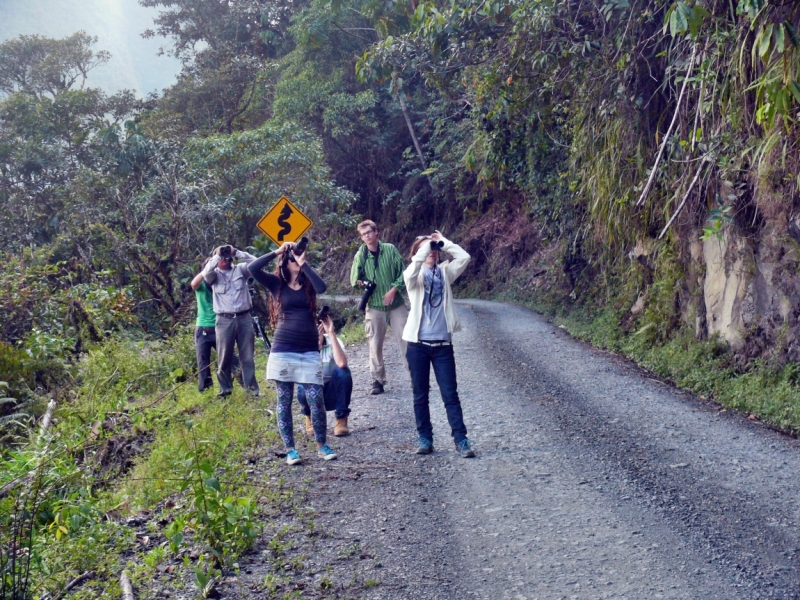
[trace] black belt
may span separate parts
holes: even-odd
[[[431,347],[451,346],[453,342],[447,341],[424,341],[420,340],[419,343],[426,346]]]
[[[234,313],[217,313],[217,316],[220,317],[231,318],[235,318],[246,315],[250,315],[251,309]]]

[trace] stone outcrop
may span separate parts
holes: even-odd
[[[744,240],[735,236],[726,229],[722,238],[712,237],[703,243],[703,256],[706,266],[704,285],[704,294],[707,331],[709,336],[720,335],[736,350],[741,349],[744,340],[745,316],[752,320],[752,293],[748,293],[756,271],[754,254],[748,243]]]

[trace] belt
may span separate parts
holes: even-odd
[[[236,318],[242,316],[249,315],[251,311],[251,309],[247,309],[247,310],[234,313],[217,313],[218,318],[219,317],[232,318]]]
[[[434,347],[451,346],[453,342],[445,341],[423,341],[421,340],[417,343],[430,347]]]

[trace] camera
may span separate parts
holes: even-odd
[[[220,258],[224,259],[228,259],[232,258],[232,248],[229,244],[225,246],[221,246],[219,252]]]
[[[430,244],[431,248],[431,250],[442,250],[445,242],[441,241],[431,240]]]
[[[330,307],[327,305],[323,305],[317,314],[317,321],[322,322],[330,316]]]
[[[358,307],[358,311],[365,311],[369,300],[376,288],[376,284],[374,282],[367,280],[362,281],[364,289]]]
[[[296,244],[289,255],[289,261],[296,262],[293,256],[299,256],[303,254],[306,250],[310,241],[307,237],[303,236],[300,241]]]

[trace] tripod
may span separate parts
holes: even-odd
[[[258,316],[252,315],[253,323],[256,336],[260,337],[263,341],[266,352],[269,354],[271,350],[271,344],[268,338],[264,329],[260,323]]]

